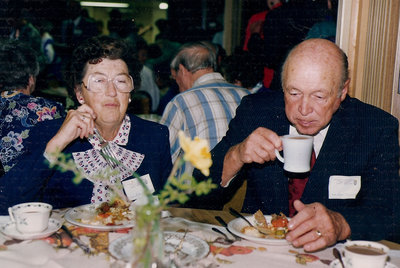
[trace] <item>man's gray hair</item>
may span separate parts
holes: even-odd
[[[194,73],[199,70],[202,69],[212,68],[214,72],[217,68],[216,50],[213,44],[208,42],[202,41],[184,44],[180,49],[177,54],[172,61],[170,65],[171,69],[178,71],[179,69],[179,65],[182,64],[186,69],[192,73]]]

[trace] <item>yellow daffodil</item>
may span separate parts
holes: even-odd
[[[192,140],[186,137],[183,131],[179,131],[179,139],[181,147],[185,151],[184,158],[185,161],[190,161],[192,165],[201,171],[204,176],[209,176],[209,169],[212,164],[211,156],[208,143],[206,140],[196,137]]]

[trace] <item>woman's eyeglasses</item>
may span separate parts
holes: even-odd
[[[131,92],[134,88],[133,78],[129,75],[123,74],[117,76],[112,79],[102,74],[93,74],[89,75],[87,87],[83,81],[81,82],[85,88],[89,91],[97,93],[105,92],[107,89],[110,81],[112,81],[116,90],[123,93],[127,93]]]

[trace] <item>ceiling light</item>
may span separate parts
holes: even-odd
[[[121,8],[125,8],[129,7],[129,3],[124,3],[106,2],[95,2],[85,1],[81,1],[80,4],[81,6],[92,7],[104,7]]]
[[[164,2],[161,2],[159,5],[159,9],[163,10],[168,9],[168,4]]]

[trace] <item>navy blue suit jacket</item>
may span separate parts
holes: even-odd
[[[352,238],[377,240],[386,238],[394,240],[394,234],[398,233],[397,225],[400,221],[399,212],[399,196],[400,192],[399,167],[398,120],[391,115],[373,106],[363,103],[356,99],[347,97],[341,104],[339,109],[333,116],[325,139],[302,196],[301,201],[305,203],[320,202],[329,209],[341,213],[349,223],[352,230]],[[266,214],[283,212],[288,216],[288,180],[279,160],[262,164],[253,163],[245,165],[229,187],[225,188],[219,187],[209,198],[209,203],[213,204],[211,208],[218,209],[231,197],[243,180],[247,179],[247,190],[242,210],[244,212],[253,213],[260,209]],[[264,127],[272,130],[281,136],[289,133],[289,122],[285,115],[283,93],[262,93],[245,96],[237,110],[236,117],[230,122],[229,129],[226,135],[212,151],[213,165],[211,169],[211,176],[215,183],[219,184],[221,176],[224,157],[229,148],[241,142],[258,127]],[[355,199],[329,199],[328,192],[329,177],[333,175],[352,176],[361,176],[361,189]],[[196,170],[194,176],[201,178],[200,174]],[[204,200],[201,206],[205,206]]]
[[[0,214],[6,214],[8,207],[22,202],[41,201],[52,204],[54,208],[71,207],[90,203],[92,194],[93,184],[86,179],[77,185],[72,182],[72,173],[63,173],[49,168],[48,164],[43,155],[44,150],[47,143],[56,133],[63,122],[63,119],[47,121],[37,125],[28,140],[29,144],[26,153],[16,166],[15,166],[4,176],[0,178]],[[156,191],[161,190],[167,180],[172,167],[170,152],[168,127],[131,115],[131,128],[128,143],[125,148],[145,155],[144,160],[136,172],[141,175],[149,174]],[[69,154],[73,152],[85,151],[92,148],[91,144],[86,139],[82,140],[78,138],[66,147],[63,152]]]

